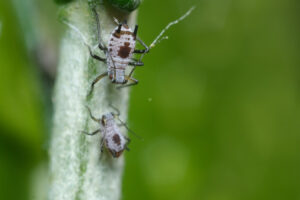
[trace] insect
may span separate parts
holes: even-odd
[[[107,65],[107,71],[97,76],[92,83],[89,95],[93,92],[94,86],[101,79],[106,76],[114,83],[123,85],[118,87],[119,88],[136,85],[139,81],[132,77],[133,72],[137,66],[143,66],[142,58],[158,43],[162,40],[169,38],[166,36],[162,37],[165,32],[172,26],[178,23],[187,17],[195,8],[193,5],[186,13],[176,20],[169,23],[160,33],[148,47],[137,35],[138,25],[135,26],[134,31],[131,30],[125,20],[123,23],[119,23],[117,27],[113,31],[111,35],[108,44],[108,48],[103,44],[101,40],[100,29],[99,17],[97,12],[95,8],[93,8],[97,23],[98,39],[98,46],[106,55],[106,59],[94,54],[89,46],[88,46],[90,54],[93,58],[106,63]],[[133,67],[128,75],[125,74],[125,70],[129,64]],[[137,40],[145,49],[140,49],[142,50],[135,49]],[[140,58],[137,60],[131,57],[135,54],[141,54]]]
[[[82,132],[87,135],[94,135],[100,132],[102,135],[100,143],[101,152],[103,152],[104,145],[107,149],[108,149],[112,156],[117,158],[121,155],[124,150],[128,150],[129,152],[128,144],[130,143],[130,139],[123,135],[122,135],[120,130],[115,120],[116,119],[118,119],[121,123],[121,125],[125,126],[128,130],[132,132],[123,121],[122,122],[119,118],[120,113],[117,109],[113,107],[118,112],[116,113],[111,112],[103,115],[102,114],[102,118],[98,119],[92,115],[91,108],[87,107],[90,117],[96,122],[100,124],[100,128],[91,133],[90,133],[83,131]]]
[[[139,81],[132,77],[133,72],[136,66],[144,66],[143,62],[137,60],[132,58],[134,53],[143,54],[149,52],[149,49],[145,43],[137,37],[138,25],[135,26],[134,31],[131,30],[126,21],[119,23],[117,27],[113,30],[108,43],[108,48],[103,44],[101,40],[100,30],[100,26],[98,14],[94,7],[93,11],[95,15],[97,23],[98,39],[99,44],[98,45],[99,49],[105,53],[106,59],[94,54],[89,46],[88,46],[91,57],[95,59],[103,62],[107,64],[107,71],[97,76],[92,83],[89,95],[93,92],[94,86],[97,82],[103,78],[103,77],[108,76],[112,83],[121,84],[120,88],[135,85]],[[140,50],[135,49],[136,41],[140,42],[146,49]],[[125,71],[128,65],[134,66],[128,75],[125,74]]]
[[[196,7],[191,7],[186,13],[176,20],[173,21],[168,24],[153,41],[148,47],[137,35],[138,27],[136,24],[133,32],[129,27],[126,21],[122,23],[118,23],[118,25],[113,31],[110,37],[107,48],[101,41],[99,17],[95,7],[91,10],[94,12],[97,24],[98,40],[98,45],[99,49],[105,52],[106,58],[101,57],[93,53],[91,46],[87,43],[84,36],[77,27],[63,20],[63,24],[64,23],[80,35],[84,43],[88,48],[91,57],[95,59],[103,62],[107,64],[107,71],[97,76],[93,81],[88,96],[92,94],[95,84],[104,77],[108,76],[112,82],[121,85],[117,88],[120,88],[135,85],[139,81],[132,77],[133,72],[137,66],[143,66],[142,58],[158,43],[165,39],[168,39],[168,37],[163,35],[170,27],[178,23],[187,17]],[[137,40],[145,49],[135,49]],[[133,67],[128,75],[125,74],[125,70],[129,65]],[[138,60],[133,58],[133,54],[141,54]]]

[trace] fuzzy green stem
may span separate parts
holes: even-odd
[[[102,79],[95,87],[92,97],[87,97],[92,80],[99,74],[106,70],[106,65],[91,58],[80,34],[69,26],[66,26],[66,32],[62,38],[60,52],[60,58],[53,100],[55,110],[53,124],[52,138],[50,152],[50,186],[49,199],[52,200],[88,200],[105,199],[113,200],[120,199],[121,193],[121,181],[124,162],[123,156],[117,159],[113,158],[106,152],[101,153],[100,148],[100,142],[101,134],[93,136],[88,136],[81,133],[82,130],[91,132],[99,128],[99,124],[97,124],[91,119],[85,106],[89,105],[94,115],[100,118],[102,114],[112,111],[109,105],[110,103],[119,108],[122,114],[121,118],[125,120],[127,113],[128,89],[117,90],[113,84],[106,78]],[[61,20],[76,28],[85,38],[87,43],[94,47],[97,43],[97,33],[96,22],[90,7],[94,6],[96,1],[81,0],[77,0],[64,6],[61,11]],[[99,14],[102,38],[106,45],[110,33],[116,25],[112,17],[117,17],[120,21],[129,17],[129,25],[135,24],[135,12],[128,16],[119,13],[110,8],[100,4],[96,6]],[[96,53],[102,56],[106,56],[100,51]]]

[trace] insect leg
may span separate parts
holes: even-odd
[[[92,9],[94,13],[96,20],[97,25],[98,39],[98,46],[101,50],[105,52],[107,51],[107,47],[105,47],[105,46],[102,42],[101,37],[100,26],[99,17],[95,7],[92,8]]]
[[[87,135],[94,135],[101,131],[100,129],[97,130],[91,133],[89,133],[85,131],[80,131],[83,133]]]
[[[134,62],[130,62],[127,64],[135,67],[138,66],[144,66],[144,63],[141,61],[132,61]]]
[[[145,64],[141,61],[137,61],[133,62],[129,62],[129,65],[133,65],[134,66],[129,74],[127,79],[125,80],[127,80],[132,78],[132,75],[134,71],[137,66],[142,66]],[[135,79],[133,79],[137,81],[138,82],[134,84],[136,84],[139,82]]]
[[[95,59],[103,62],[106,63],[106,58],[103,58],[98,56],[93,53],[90,46],[88,46],[89,52],[92,58],[93,57]]]
[[[124,136],[127,141],[127,145],[131,143],[131,139],[125,136]]]
[[[125,136],[124,136],[127,141],[126,146],[125,144],[125,149],[128,151],[130,151],[130,148],[128,147],[129,143],[130,145],[131,139]]]
[[[99,122],[102,120],[100,119],[99,119],[93,116],[91,110],[88,106],[85,107],[88,109],[90,117],[94,120],[94,121]]]
[[[131,58],[131,60],[128,64],[128,65],[135,66],[144,66],[144,63],[141,61],[137,59],[133,58]]]
[[[131,76],[132,73],[129,74],[131,75],[125,76],[126,83],[125,81],[126,84],[129,80],[131,83],[122,85],[122,86],[117,87],[117,89],[120,89],[126,87],[132,86],[138,84],[138,80],[132,77]]]
[[[150,52],[149,51],[149,49],[145,49],[139,50],[141,49],[135,49],[133,53],[137,53],[142,54]]]
[[[116,116],[120,117],[118,116],[120,116],[120,112],[119,109],[114,106],[110,103],[109,106],[115,110],[116,112]]]
[[[104,136],[102,136],[100,143],[100,149],[102,153],[104,149]]]
[[[130,78],[132,78],[132,75],[137,65],[134,65],[134,66],[128,76],[127,80]],[[138,82],[135,78],[134,80],[136,80]],[[137,84],[137,83],[136,82],[136,84]]]
[[[150,48],[138,37],[136,39],[141,45],[145,47],[146,48],[141,50],[135,49],[133,53],[137,53],[144,54],[149,52]]]
[[[108,72],[105,72],[101,74],[96,77],[96,80],[95,78],[93,82],[92,82],[90,91],[88,95],[89,97],[92,93],[94,88],[94,86],[99,80],[108,75]]]
[[[127,126],[128,125],[119,118],[117,119],[119,120],[121,124],[117,124],[120,126],[123,126],[127,129],[129,133],[131,133],[136,137],[141,140],[143,140],[143,138],[137,134]],[[128,139],[130,140],[129,137]]]

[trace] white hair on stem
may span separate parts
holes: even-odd
[[[79,34],[79,35],[82,39],[85,45],[88,45],[87,40],[83,34],[76,26],[72,24],[67,22],[68,21],[63,20],[61,21],[73,30]]]
[[[77,33],[78,33],[78,34],[81,38],[83,42],[86,46],[90,47],[92,45],[89,45],[86,38],[82,32],[74,25],[70,23],[66,22],[68,21],[62,20],[62,24],[63,23],[73,30]],[[93,46],[92,47],[92,51],[94,51],[98,46],[98,44],[97,44]]]
[[[118,19],[115,17],[113,17],[114,21],[117,25],[120,23]]]

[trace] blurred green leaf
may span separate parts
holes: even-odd
[[[145,67],[136,69],[135,75],[140,84],[132,89],[129,123],[131,128],[146,139],[142,142],[135,140],[130,144],[131,152],[127,156],[124,184],[124,199],[165,199],[237,200],[244,199],[298,199],[300,195],[298,184],[300,161],[298,154],[298,145],[300,141],[299,114],[299,82],[300,50],[299,1],[274,1],[230,1],[226,0],[204,1],[191,0],[186,2],[166,0],[167,1],[144,1],[139,10],[139,35],[148,45],[166,24],[182,14],[192,5],[198,6],[193,13],[184,21],[167,31],[169,39],[158,44],[144,59]],[[170,178],[172,171],[175,177],[184,174],[180,181],[164,185]],[[188,159],[184,160],[178,150],[189,153]],[[178,149],[174,149],[174,141],[176,141]],[[167,163],[170,170],[165,172]],[[157,184],[153,184],[157,180],[162,180]],[[175,171],[181,169],[180,173]]]
[[[63,4],[68,3],[74,1],[72,0],[53,0],[58,4]]]
[[[36,73],[29,60],[24,44],[24,40],[22,40],[22,31],[21,31],[10,3],[6,3],[2,2],[0,6],[1,12],[0,18],[2,22],[2,33],[0,39],[0,48],[1,62],[0,75],[1,73],[0,86],[1,95],[0,104],[0,121],[5,128],[13,130],[14,135],[7,135],[7,136],[21,141],[28,145],[28,147],[33,149],[40,148],[43,135],[40,133],[43,129],[43,120],[41,120],[41,108],[42,104],[39,95],[38,79],[36,77]],[[6,134],[6,132],[2,132],[1,134]]]
[[[141,0],[108,0],[109,4],[110,3],[115,7],[119,9],[124,11],[131,12],[136,9],[137,9],[141,2]]]

